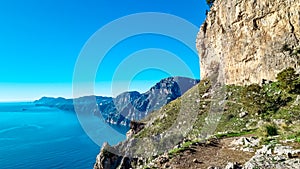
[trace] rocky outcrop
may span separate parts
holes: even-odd
[[[101,114],[106,120],[107,123],[128,126],[129,126],[131,120],[136,121],[142,119],[150,113],[161,108],[163,106],[179,97],[199,82],[199,80],[192,79],[183,77],[171,77],[163,79],[157,83],[146,92],[141,94],[138,92],[125,92],[121,94],[112,100],[110,104],[99,105],[99,109]]]
[[[300,150],[293,150],[291,147],[287,146],[283,146],[279,144],[271,146],[273,145],[263,145],[262,149],[257,150],[255,154],[249,161],[244,164],[244,169],[254,169],[258,168],[271,169],[275,168],[278,169],[299,169],[300,167],[300,160],[299,155]]]
[[[33,103],[38,106],[44,106],[55,107],[62,110],[67,111],[75,111],[74,103],[76,106],[76,113],[81,112],[94,115],[104,119],[107,123],[115,125],[120,125],[128,127],[133,119],[134,121],[139,120],[143,118],[153,111],[157,110],[163,106],[179,97],[183,94],[189,89],[198,83],[200,81],[194,79],[182,77],[170,77],[163,79],[157,83],[146,92],[142,94],[136,91],[131,91],[122,93],[115,98],[110,97],[94,96],[87,96],[74,99],[43,97]]]
[[[208,13],[205,22],[201,27],[197,39],[197,47],[201,61],[201,78],[207,77],[217,72],[221,75],[223,81],[227,84],[240,84],[261,83],[263,79],[275,80],[277,73],[287,67],[298,67],[300,54],[300,0],[215,0],[214,4]]]
[[[131,121],[130,124],[130,130],[126,133],[126,137],[129,138],[135,134],[136,134],[140,131],[145,127],[145,124],[141,122]]]
[[[117,169],[115,168],[122,169],[127,169],[131,168],[131,160],[128,159],[130,158],[120,156],[115,154],[110,151],[111,148],[109,144],[108,143],[104,143],[99,154],[96,158],[96,162],[94,165],[94,169]]]

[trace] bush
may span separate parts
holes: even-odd
[[[206,0],[207,5],[211,8],[215,0]]]
[[[290,54],[292,51],[292,49],[287,45],[289,44],[284,44],[281,49],[282,52],[284,52],[288,51]]]
[[[278,129],[278,127],[273,123],[268,123],[266,124],[265,124],[259,127],[258,132],[258,134],[260,137],[265,139],[270,136],[275,136],[279,134]]]
[[[243,104],[247,107],[249,112],[260,112],[261,110],[261,99],[262,101],[261,87],[257,84],[252,84],[244,88],[241,94],[243,95],[241,96]]]
[[[276,127],[273,123],[272,125],[267,125],[266,128],[266,132],[267,136],[274,136],[278,135],[278,131],[277,126]]]
[[[299,93],[299,89],[300,83],[299,78],[299,74],[296,74],[296,72],[293,68],[289,67],[290,68],[285,69],[277,75],[276,79],[278,80],[280,89],[283,90],[284,90],[290,93]]]

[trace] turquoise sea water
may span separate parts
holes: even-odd
[[[46,168],[69,169],[85,169],[92,168],[97,154],[99,153],[100,145],[105,141],[109,141],[110,144],[114,144],[126,138],[123,134],[127,131],[123,128],[117,128],[122,134],[112,134],[112,131],[107,129],[110,128],[100,120],[92,120],[97,123],[98,129],[93,133],[95,138],[97,136],[98,145],[89,138],[82,128],[75,113],[62,111],[54,108],[42,107],[37,107],[29,103],[0,103],[0,168],[3,169],[18,168],[35,169]],[[91,123],[91,125],[95,125],[95,123]]]

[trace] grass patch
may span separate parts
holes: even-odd
[[[173,149],[168,152],[169,156],[172,157],[177,154],[186,150],[192,145],[199,142],[199,140],[195,140],[193,141],[189,141],[182,143],[180,147],[176,148]]]
[[[291,134],[287,136],[287,139],[295,139],[295,142],[300,143],[300,132],[296,132],[298,133]]]
[[[212,83],[208,80],[201,80],[201,82],[188,91],[181,97],[171,102],[163,107],[159,110],[152,113],[142,121],[148,124],[146,127],[135,136],[141,138],[155,136],[168,131],[171,126],[176,127],[180,130],[180,122],[185,122],[185,118],[182,118],[181,121],[177,121],[178,115],[182,112],[187,116],[197,113],[196,120],[191,124],[191,130],[184,136],[192,140],[200,138],[199,134],[203,134],[203,128],[207,122],[207,118],[214,104],[217,109],[221,101],[225,101],[225,106],[219,111],[223,113],[216,130],[215,133],[233,131],[225,134],[217,134],[217,138],[236,137],[251,134],[265,138],[271,136],[280,135],[280,138],[285,139],[289,135],[296,132],[292,126],[296,125],[291,123],[300,119],[300,105],[294,104],[298,94],[295,91],[291,92],[282,87],[282,78],[280,82],[271,82],[267,84],[259,85],[255,84],[246,86],[227,85],[225,93],[219,92],[221,96],[226,95],[225,100],[213,99],[218,94],[218,90],[211,90]],[[179,152],[190,146],[189,143],[185,143],[182,147],[170,150],[171,154]],[[277,126],[273,124],[275,119],[279,119],[276,122],[280,119],[284,120],[285,126]],[[240,114],[245,112],[249,113],[241,119]],[[300,136],[293,137],[300,143]],[[254,131],[253,128],[259,129]],[[268,123],[268,125],[263,124]]]
[[[238,137],[250,134],[254,134],[256,130],[246,130],[248,131],[237,132],[233,132],[221,134],[214,135],[219,139],[233,137]]]
[[[169,151],[169,153],[168,153],[171,157],[179,153],[180,152],[184,151],[186,149],[182,147],[178,148],[175,148]]]

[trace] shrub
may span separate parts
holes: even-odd
[[[215,0],[206,0],[207,5],[211,8]]]
[[[234,118],[235,116],[233,114],[229,114],[228,116],[227,114],[226,120],[228,121]]]
[[[268,123],[266,124],[265,124],[259,127],[258,132],[257,132],[260,137],[265,139],[270,136],[275,136],[279,134],[278,129],[278,127],[273,123]]]
[[[264,128],[266,128],[266,132],[267,136],[274,136],[278,135],[278,131],[277,126],[276,126],[273,124],[269,125],[268,125]]]
[[[299,74],[296,74],[296,72],[293,68],[289,67],[290,68],[285,69],[277,75],[276,79],[277,79],[279,83],[279,87],[283,90],[284,90],[290,93],[298,93],[299,91],[299,89],[298,89],[300,85],[299,78]]]
[[[243,89],[241,97],[241,100],[242,102],[250,113],[263,113],[265,110],[265,99],[264,97],[266,96],[263,91],[261,86],[260,86],[257,84],[251,84]]]
[[[290,54],[292,51],[292,49],[287,45],[289,44],[284,44],[281,49],[282,52],[284,52],[288,51]]]
[[[249,91],[255,93],[260,93],[261,89],[262,89],[261,86],[260,86],[257,84],[252,84],[248,86],[247,87],[247,91]]]

